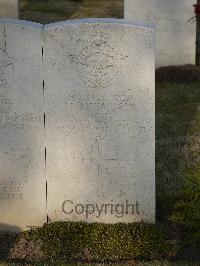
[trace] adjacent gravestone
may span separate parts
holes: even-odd
[[[155,123],[154,102],[154,30],[151,26],[143,24],[132,24],[126,21],[114,20],[77,20],[45,26],[43,33],[45,79],[47,156],[48,204],[48,214],[51,221],[61,220],[116,223],[121,222],[146,221],[155,222],[155,192],[154,159],[154,127]]]
[[[18,231],[41,225],[46,221],[46,197],[45,193],[46,187],[45,171],[44,148],[43,97],[43,92],[42,87],[43,81],[41,72],[42,70],[42,53],[41,32],[42,26],[39,24],[16,21],[0,20],[0,230],[14,231]]]
[[[18,18],[18,0],[0,0],[0,18]]]
[[[151,22],[155,23],[156,27],[156,67],[170,65],[195,64],[195,23],[188,22],[189,19],[194,16],[193,8],[194,0],[125,0],[125,18],[134,20]]]

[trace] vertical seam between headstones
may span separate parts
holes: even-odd
[[[7,49],[6,33],[6,28],[4,24],[4,47],[5,45],[4,49],[5,47],[5,53]]]
[[[44,76],[43,77],[43,82],[42,86],[43,90],[43,95],[44,111],[43,115],[44,129],[44,136],[45,140],[44,149],[44,153],[45,169],[45,181],[46,179],[45,186],[45,190],[46,206],[46,221],[48,224],[48,198],[47,200],[48,185],[47,180],[46,165],[47,154],[46,149],[46,116],[45,99],[45,83]],[[44,69],[44,47],[42,43],[42,69]],[[43,33],[43,28],[42,31]],[[43,74],[44,75],[44,71]],[[43,27],[44,29],[44,26]]]

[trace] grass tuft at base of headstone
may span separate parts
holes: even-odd
[[[46,224],[42,227],[37,229],[19,234],[15,244],[16,248],[12,250],[10,259],[14,260],[27,262],[35,260],[35,259],[53,263],[59,263],[90,262],[120,262],[132,260],[146,260],[161,259],[170,255],[173,247],[169,238],[169,232],[161,226],[150,224],[141,223],[123,224],[110,224],[94,223],[90,224],[81,222],[55,222],[57,223]],[[20,252],[20,246],[24,250]],[[36,248],[39,253],[36,255]],[[39,245],[41,249],[37,249]],[[35,256],[31,256],[33,252]],[[31,246],[31,248],[26,247]]]

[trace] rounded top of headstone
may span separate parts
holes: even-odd
[[[87,18],[83,19],[76,19],[58,22],[53,23],[45,25],[45,29],[55,28],[62,27],[70,25],[74,25],[74,26],[82,24],[119,24],[123,25],[132,26],[143,28],[149,28],[153,30],[154,30],[155,27],[153,23],[146,23],[138,22],[131,20],[118,19],[108,18]]]
[[[41,29],[43,26],[42,24],[34,22],[32,22],[24,20],[4,18],[0,18],[0,24],[14,24],[22,26],[28,26],[33,28],[37,28]]]

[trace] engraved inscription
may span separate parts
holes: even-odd
[[[120,75],[122,71],[122,62],[127,56],[122,54],[119,48],[110,44],[109,43],[109,36],[102,32],[99,32],[92,35],[88,41],[85,46],[78,55],[70,55],[71,58],[76,67],[77,72],[81,80],[88,86],[92,88],[106,88],[113,83],[113,81],[117,79]]]
[[[9,182],[0,182],[0,200],[22,199],[24,198],[24,197],[22,189],[22,185],[20,183],[11,181]]]
[[[13,71],[14,63],[15,63],[15,59],[10,57],[9,56],[5,50],[1,49],[0,50],[0,93],[2,93],[5,89],[8,83],[8,79],[7,76],[10,71]]]
[[[115,119],[114,116],[117,112],[121,112],[126,108],[134,108],[134,96],[130,94],[118,95],[120,94],[115,94],[112,99],[107,99],[105,95],[89,95],[71,94],[67,96],[65,102],[65,124],[58,124],[56,130],[59,135],[63,135],[67,136],[70,134],[76,134],[80,132],[86,132],[91,125],[91,118],[94,123],[93,130],[97,131],[100,129],[104,132],[106,132],[110,124],[114,124],[118,125],[120,123],[126,123],[126,119]],[[81,113],[86,114],[90,113],[90,119],[81,117],[81,118],[77,115]]]
[[[28,182],[29,176],[29,168],[31,164],[31,161],[28,155],[27,151],[23,151],[24,154],[19,155],[19,151],[13,153],[10,149],[9,151],[0,153],[0,158],[2,165],[4,165],[3,169],[1,169],[0,174],[1,179],[0,186],[0,200],[22,199],[23,199],[24,195],[23,194],[23,189],[24,185]]]
[[[12,107],[13,103],[11,99],[12,98],[6,97],[0,97],[0,121],[1,123],[2,116],[11,112]]]
[[[40,124],[42,121],[41,117],[36,114],[30,113],[20,114],[16,112],[11,113],[12,103],[10,102],[2,104],[2,106],[0,109],[0,128],[7,128],[7,127],[16,129],[21,130],[28,130],[32,129],[39,128]]]
[[[154,12],[149,12],[144,15],[145,19],[148,21],[153,21],[155,23],[161,23],[165,24],[166,23],[170,23],[172,24],[176,22],[175,19],[175,11],[171,10],[172,11],[164,11],[166,10],[162,11],[160,9],[160,11],[156,13]]]

